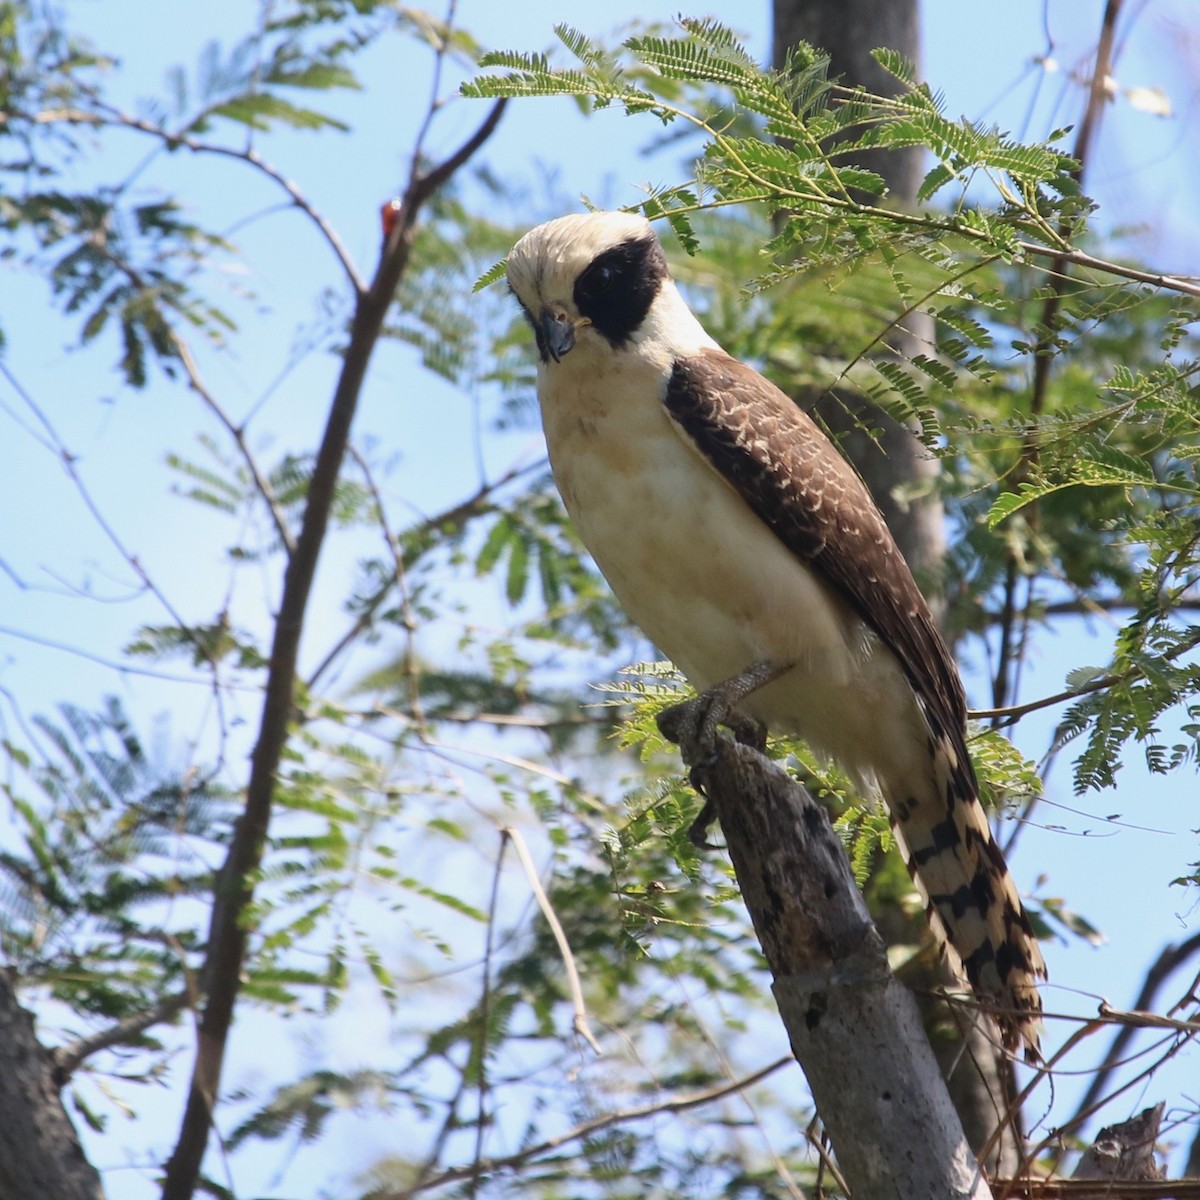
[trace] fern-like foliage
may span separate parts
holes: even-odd
[[[1061,245],[1088,206],[1079,196],[1071,159],[1052,145],[1023,145],[973,123],[946,118],[940,99],[913,78],[911,67],[891,52],[878,51],[879,61],[898,78],[904,89],[898,97],[879,97],[833,84],[828,77],[828,57],[803,44],[793,50],[782,72],[763,71],[731,31],[715,21],[680,18],[678,36],[635,36],[625,41],[620,54],[609,53],[568,25],[556,27],[557,36],[579,65],[556,67],[545,55],[503,51],[482,55],[479,66],[502,72],[479,75],[462,86],[464,96],[540,97],[570,95],[599,109],[617,105],[629,114],[650,113],[664,123],[687,122],[703,133],[706,143],[693,180],[655,191],[641,205],[648,217],[667,216],[689,250],[695,246],[688,216],[707,207],[760,203],[786,222],[780,246],[803,247],[819,236],[829,262],[887,245],[951,235],[983,256],[1020,257],[1024,240]],[[992,212],[956,203],[947,210],[904,213],[882,207],[884,181],[860,161],[865,151],[911,145],[928,146],[938,160],[921,187],[924,200],[982,174],[992,180],[1001,202]],[[741,136],[677,102],[673,88],[655,86],[654,79],[728,90],[736,107],[760,120],[759,136]]]
[[[1200,630],[1180,621],[1180,602],[1195,593],[1200,570],[1196,531],[1200,517],[1198,361],[1190,334],[1195,313],[1128,282],[1112,263],[1077,267],[1069,286],[1050,289],[1028,267],[1054,254],[1074,254],[1092,208],[1057,132],[1044,143],[1024,144],[982,124],[948,118],[941,100],[894,51],[878,50],[876,60],[898,82],[895,96],[878,96],[830,81],[827,57],[808,45],[797,46],[781,71],[762,70],[731,31],[715,21],[680,18],[676,30],[632,36],[612,53],[565,25],[556,31],[572,63],[511,51],[482,56],[482,72],[462,87],[464,96],[573,97],[596,111],[615,107],[693,130],[701,142],[691,178],[653,190],[639,205],[646,217],[666,220],[689,255],[705,241],[709,280],[717,210],[752,211],[766,246],[743,269],[734,317],[722,331],[728,348],[769,368],[797,394],[851,387],[918,427],[927,445],[944,459],[947,490],[961,486],[958,516],[974,594],[986,598],[1015,560],[1034,582],[1075,591],[1086,609],[1088,588],[1107,586],[1134,609],[1101,680],[1069,708],[1059,736],[1083,745],[1075,776],[1079,789],[1111,786],[1128,742],[1141,743],[1153,770],[1177,768],[1196,759],[1198,681],[1192,655]],[[993,800],[1037,794],[1037,774],[1002,737],[990,732],[975,741],[981,774]],[[912,210],[893,209],[869,157],[874,151],[921,146],[933,157]],[[938,322],[937,351],[899,359],[885,353],[888,327],[917,311]],[[855,303],[834,329],[805,326],[813,279]],[[1024,406],[1033,359],[1057,358],[1052,386],[1033,417]],[[657,750],[650,718],[659,695],[638,698],[630,737],[644,749]],[[755,309],[754,298],[768,288],[777,319]],[[1054,296],[1045,327],[1027,317]],[[863,869],[870,855],[868,829],[854,861]],[[720,304],[707,282],[696,299]],[[1177,741],[1160,736],[1169,724],[1180,729]]]

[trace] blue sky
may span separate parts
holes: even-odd
[[[131,394],[107,371],[113,351],[76,353],[70,326],[46,319],[44,283],[9,275],[0,319],[7,339],[6,366],[58,428],[105,519],[193,620],[210,619],[227,600],[233,574],[220,566],[196,572],[228,538],[226,525],[172,494],[166,452],[196,453],[194,437],[206,420],[186,395],[161,383]],[[1068,990],[1101,993],[1121,1007],[1161,943],[1193,933],[1198,918],[1188,895],[1164,885],[1195,859],[1195,778],[1149,779],[1132,763],[1116,796],[1088,797],[1078,806],[1102,817],[1119,811],[1134,829],[1047,807],[1039,815],[1049,827],[1023,835],[1014,870],[1025,888],[1040,874],[1109,935],[1105,948],[1051,947],[1048,1007],[1090,1012],[1095,1003]],[[165,619],[102,536],[54,455],[17,423],[37,423],[7,380],[0,380],[0,511],[20,515],[0,535],[0,556],[13,576],[0,575],[0,626],[115,661],[138,623]],[[1128,232],[1127,244],[1164,271],[1200,270],[1200,239],[1194,202],[1195,94],[1188,75],[1200,56],[1200,23],[1187,0],[1135,7],[1089,187],[1101,202],[1100,228]],[[1103,6],[1096,0],[1015,1],[1004,6],[926,0],[924,70],[951,110],[1032,137],[1074,120],[1082,97],[1070,74],[1083,63]],[[287,135],[266,150],[334,222],[364,272],[373,266],[380,203],[397,189],[430,83],[428,54],[393,41],[367,57],[364,92],[336,101],[356,130],[347,137]],[[228,353],[202,353],[202,369],[236,416],[255,408],[286,356],[296,327],[313,318],[310,296],[325,282],[336,282],[327,249],[295,217],[275,215],[238,229],[258,295],[230,302],[254,340]],[[514,104],[487,155],[493,166],[537,189],[541,170],[553,172],[556,190],[619,206],[636,198],[640,183],[674,178],[673,160],[646,161],[639,152],[653,128],[613,112],[584,123],[567,100]],[[419,371],[410,355],[391,347],[376,362],[358,429],[395,448],[400,460],[388,486],[433,512],[472,486],[470,401]],[[144,0],[73,0],[66,12],[122,60],[113,82],[123,104],[158,90],[167,67],[194,64],[205,40],[238,37],[256,9],[249,3],[165,6]],[[202,687],[180,688],[142,675],[121,676],[80,656],[0,631],[0,686],[18,698],[25,714],[50,710],[64,698],[89,706],[115,688],[136,714],[169,712],[172,737],[205,745],[213,726],[212,704]],[[667,20],[681,5],[620,0],[600,6],[463,0],[458,20],[485,45],[525,50],[549,47],[553,23],[565,20],[599,37],[632,18]],[[267,399],[251,430],[262,451],[311,445],[336,364],[313,356]],[[184,189],[205,220],[231,223],[276,201],[275,195],[178,154],[146,171],[144,186]],[[1026,698],[1058,689],[1068,668],[1106,658],[1109,631],[1075,621],[1048,638],[1024,685]],[[726,0],[703,9],[744,32],[760,56],[768,50],[767,7]],[[461,101],[448,106],[435,129],[434,149],[454,146],[479,120],[480,106]],[[1194,1052],[1128,1104],[1197,1092]],[[485,450],[491,470],[539,453],[538,438],[526,433],[493,439]],[[322,594],[334,614],[350,558],[335,555],[324,564]],[[1035,757],[1045,749],[1051,716],[1024,724],[1020,744]],[[125,171],[135,169],[147,148],[133,136],[112,143]],[[234,600],[250,613],[277,585],[266,576],[252,596],[241,583]],[[1174,115],[1153,116],[1144,89],[1163,88]],[[1062,768],[1051,779],[1050,799],[1075,806]],[[258,703],[251,695],[234,702],[236,714],[252,722]],[[331,639],[342,627],[335,614],[322,632]],[[84,161],[79,186],[97,177]]]

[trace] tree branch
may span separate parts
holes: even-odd
[[[478,1163],[450,1169],[421,1181],[404,1191],[385,1196],[380,1200],[410,1200],[421,1193],[476,1176],[492,1176],[502,1171],[518,1168],[571,1142],[586,1138],[615,1125],[642,1120],[664,1114],[681,1113],[713,1102],[753,1086],[794,1061],[786,1056],[749,1075],[685,1096],[610,1112],[581,1123],[563,1132],[511,1155],[482,1160]]]
[[[722,730],[710,744],[670,718],[677,708],[659,718],[664,735],[681,741],[684,761],[720,821],[744,900],[774,979],[773,992],[794,1053],[802,1068],[851,1193],[860,1196],[952,1196],[980,1200],[992,1196],[950,1099],[911,995],[889,972],[885,948],[854,881],[844,849],[825,812],[788,773],[750,747],[735,743]]]
[[[1018,1179],[998,1178],[992,1181],[995,1195],[1004,1200],[1095,1200],[1100,1187],[1096,1180],[1076,1179],[1051,1180],[1040,1178],[1024,1178]],[[1200,1200],[1200,1179],[1141,1181],[1111,1181],[1102,1185],[1103,1200]]]
[[[184,133],[175,133],[111,106],[98,103],[96,110],[70,108],[44,111],[33,115],[19,113],[32,123],[46,124],[55,122],[121,128],[149,135],[159,140],[169,149],[182,147],[194,153],[230,158],[246,163],[264,175],[287,194],[292,204],[309,218],[330,247],[355,292],[362,293],[366,285],[335,229],[308,200],[295,184],[269,163],[254,148],[239,149],[202,141]]]
[[[470,496],[438,514],[424,519],[403,532],[404,539],[419,542],[427,535],[435,531],[458,530],[473,517],[483,513],[492,495],[509,483],[532,471],[546,469],[547,462],[543,459],[523,467],[513,467],[492,482],[483,484]],[[306,689],[312,691],[338,658],[370,625],[378,611],[399,581],[399,571],[395,570],[364,604],[354,621],[322,658],[305,682]],[[405,556],[403,563],[405,569],[411,567],[413,560]]]
[[[507,103],[507,98],[500,98],[494,103],[487,116],[473,134],[455,151],[441,163],[426,173],[414,178],[403,203],[405,210],[411,205],[421,205],[447,182],[482,146],[490,137],[497,127]]]
[[[1004,723],[1011,724],[1028,713],[1065,702],[1124,683],[1132,682],[1147,675],[1144,670],[1134,668],[1125,672],[1102,675],[1076,688],[1066,689],[1055,694],[1022,704],[989,709],[973,709],[968,711],[969,718],[976,720],[1007,718]],[[1173,661],[1200,645],[1200,630],[1165,653],[1161,656],[1167,661]]]
[[[99,1175],[88,1162],[64,1108],[51,1060],[38,1041],[32,1015],[19,1005],[8,970],[0,969],[0,1042],[4,1047],[4,1070],[0,1072],[0,1148],[0,1194],[7,1200],[104,1200]]]
[[[254,898],[255,878],[262,860],[280,768],[292,719],[300,638],[344,456],[367,369],[395,291],[410,262],[422,205],[483,145],[497,125],[503,107],[497,104],[477,132],[440,166],[413,181],[406,193],[399,216],[384,244],[374,278],[367,289],[356,288],[356,304],[347,347],[309,483],[304,515],[294,552],[287,564],[275,627],[259,731],[253,751],[243,813],[236,824],[229,851],[217,878],[204,967],[208,996],[199,1024],[197,1049],[188,1099],[176,1143],[165,1169],[162,1200],[191,1200],[207,1144],[248,944],[247,912]]]
[[[56,1083],[61,1087],[88,1058],[103,1050],[132,1043],[145,1031],[162,1022],[171,1020],[196,999],[192,989],[187,989],[164,998],[151,1008],[125,1018],[100,1031],[54,1049],[50,1055]]]

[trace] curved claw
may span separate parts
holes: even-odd
[[[739,742],[760,750],[766,747],[766,730],[760,723],[736,711],[735,705],[792,668],[793,663],[779,664],[762,661],[754,663],[743,672],[714,686],[694,697],[659,714],[657,724],[664,737],[680,746],[685,761],[694,767],[712,764],[716,754],[716,732],[720,724],[730,728]]]

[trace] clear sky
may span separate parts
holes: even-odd
[[[211,702],[202,688],[181,689],[141,675],[122,676],[65,646],[113,663],[139,623],[167,620],[101,533],[20,394],[0,378],[0,511],[10,514],[0,542],[0,682],[28,716],[68,699],[89,708],[113,689],[146,718],[169,709],[171,737],[204,745],[212,730]],[[166,452],[201,455],[193,439],[205,420],[182,390],[157,382],[141,394],[123,390],[107,368],[115,356],[110,342],[94,354],[74,351],[71,326],[46,318],[44,283],[7,273],[0,308],[7,368],[56,428],[107,523],[193,620],[211,619],[226,601],[232,575],[221,567],[197,575],[195,563],[216,563],[228,528],[172,494]],[[1117,794],[1077,802],[1090,816],[1045,807],[1039,815],[1047,827],[1022,836],[1014,872],[1027,889],[1039,875],[1107,933],[1107,947],[1051,947],[1048,1007],[1090,1012],[1095,1004],[1062,988],[1101,993],[1122,1007],[1161,943],[1194,933],[1198,918],[1189,896],[1164,884],[1197,857],[1195,779],[1150,780],[1131,765]],[[1200,60],[1200,10],[1189,0],[1134,5],[1089,187],[1103,205],[1099,223],[1159,268],[1178,273],[1200,270],[1200,241],[1195,202],[1195,68]],[[1104,6],[1097,0],[1016,0],[1002,5],[926,0],[924,72],[951,110],[1032,137],[1073,121],[1082,103],[1077,78]],[[265,148],[333,221],[364,272],[373,266],[380,203],[397,189],[430,86],[428,54],[393,40],[365,60],[365,91],[334,102],[355,128],[350,137],[286,135]],[[618,206],[633,201],[639,183],[674,179],[676,164],[669,156],[647,161],[639,150],[655,129],[614,112],[583,122],[566,99],[514,104],[486,157],[496,169],[527,186],[539,218],[547,189]],[[239,228],[235,236],[251,259],[256,297],[231,302],[254,341],[231,354],[203,353],[203,370],[237,417],[257,405],[285,359],[297,326],[314,319],[310,296],[334,277],[327,249],[294,218],[276,215]],[[463,397],[419,371],[411,356],[392,347],[378,357],[359,425],[401,456],[389,487],[434,512],[473,486],[473,408]],[[193,66],[213,35],[229,43],[252,21],[256,6],[239,0],[169,6],[144,0],[70,0],[67,17],[122,59],[114,80],[122,104],[157,91],[170,65]],[[603,5],[462,0],[457,19],[486,46],[533,50],[551,45],[553,23],[565,20],[601,37],[630,19],[667,20],[682,7],[677,0],[613,0]],[[335,365],[314,356],[269,396],[252,428],[264,450],[311,445]],[[268,188],[255,195],[231,167],[226,188],[210,168],[179,154],[148,167],[143,186],[184,189],[205,220],[231,224],[277,201]],[[1057,690],[1068,668],[1106,660],[1109,631],[1076,623],[1062,626],[1024,681],[1025,697]],[[767,5],[723,0],[688,14],[710,13],[747,34],[752,50],[767,55]],[[1129,1112],[1163,1095],[1200,1101],[1194,1052],[1129,1101]],[[137,169],[148,148],[132,136],[102,164],[81,160],[79,186]],[[462,102],[449,106],[436,129],[435,146],[452,147],[479,120],[480,106]],[[491,471],[539,451],[536,437],[521,433],[494,438],[484,450]],[[335,556],[324,564],[323,595],[333,609],[349,559]],[[1052,717],[1023,726],[1021,744],[1034,757],[1044,752]],[[1063,768],[1051,778],[1050,800],[1075,806]],[[1154,115],[1155,87],[1166,95],[1172,115]],[[258,701],[248,695],[234,706],[253,721]],[[1128,826],[1096,820],[1118,811]]]

